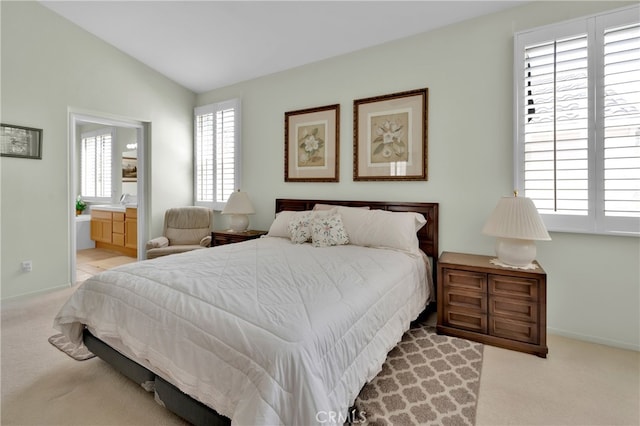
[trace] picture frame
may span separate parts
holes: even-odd
[[[34,159],[42,159],[42,140],[43,130],[35,128],[6,124],[2,123],[0,126],[0,156],[7,157]]]
[[[122,182],[137,182],[137,158],[133,157],[126,157],[122,156]]]
[[[285,182],[339,182],[339,154],[340,108],[338,104],[324,106],[294,111],[285,112],[285,171],[284,176]]]
[[[399,93],[354,100],[354,181],[428,181],[428,87]]]

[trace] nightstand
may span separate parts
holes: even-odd
[[[241,232],[237,232],[228,230],[226,231],[213,231],[211,234],[212,240],[211,247],[216,246],[240,242],[258,238],[263,235],[267,234],[267,231],[255,230],[249,230]]]
[[[437,332],[536,355],[546,358],[548,351],[546,343],[546,273],[538,263],[534,261],[537,269],[527,270],[503,267],[491,264],[490,260],[496,257],[460,253],[444,252],[439,258],[437,276]]]

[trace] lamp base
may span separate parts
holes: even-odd
[[[248,215],[244,214],[230,214],[230,223],[229,225],[231,230],[235,232],[243,232],[247,230],[249,224],[249,220]]]
[[[520,267],[525,267],[532,263],[536,256],[536,246],[534,240],[529,240],[505,238],[497,238],[495,248],[498,259],[505,264]]]

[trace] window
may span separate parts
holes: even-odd
[[[195,185],[195,204],[209,207],[218,210],[222,210],[231,193],[240,188],[240,103],[239,99],[227,101],[195,108],[194,154],[195,158]]]
[[[549,230],[573,232],[640,235],[640,37],[639,8],[633,7],[538,29],[517,33],[515,37],[516,137],[515,181],[517,187],[533,200]]]
[[[109,128],[81,134],[81,194],[84,199],[91,201],[110,201],[112,189],[112,151],[113,129]]]

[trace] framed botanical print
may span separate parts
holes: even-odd
[[[354,102],[354,181],[381,180],[427,180],[428,149],[428,88],[356,100]]]
[[[339,105],[335,104],[321,107],[285,112],[285,182],[339,182]]]

